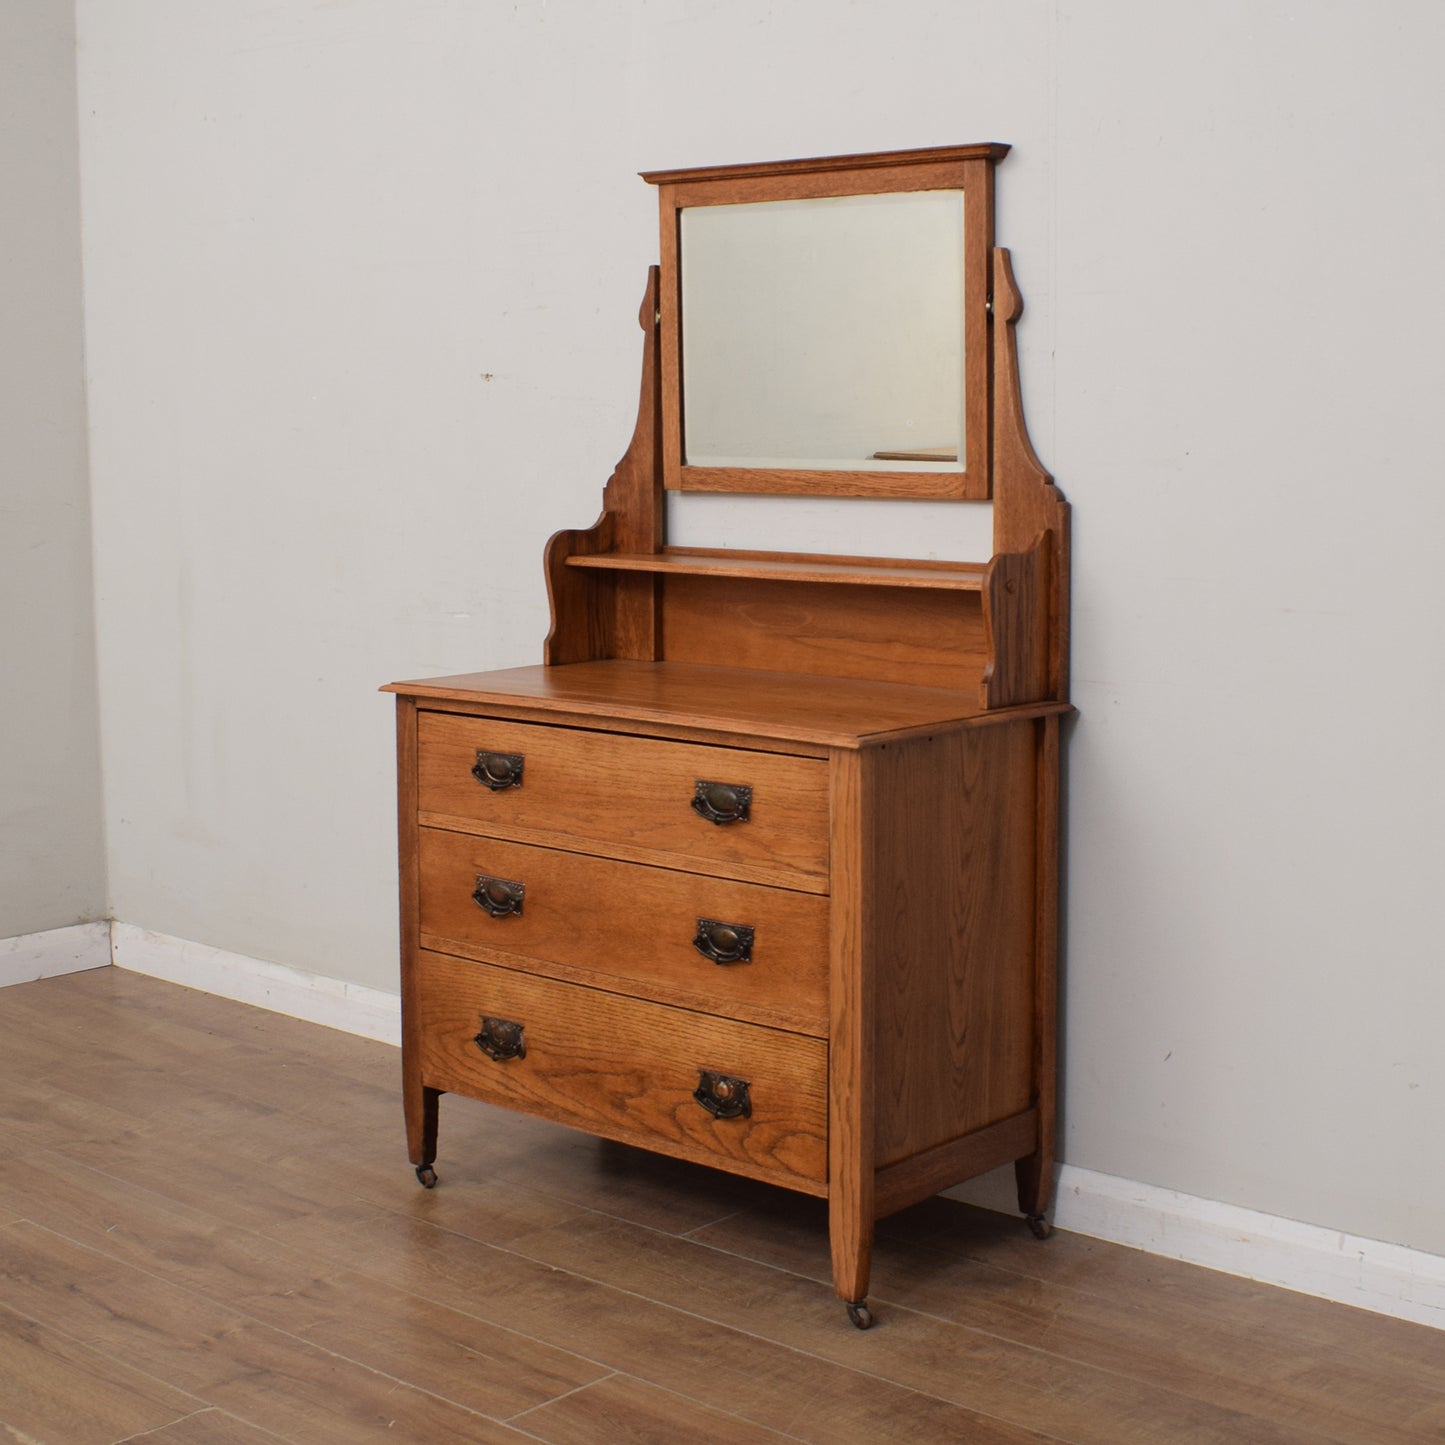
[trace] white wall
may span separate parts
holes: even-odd
[[[654,198],[637,169],[993,139],[1015,144],[999,175],[999,227],[1029,304],[1021,330],[1026,401],[1036,443],[1076,508],[1076,701],[1069,755],[1065,1151],[1069,1163],[1445,1254],[1440,1019],[1445,1012],[1435,908],[1441,805],[1441,452],[1441,107],[1435,73],[1445,13],[1433,0],[1349,3],[961,0],[505,4],[458,0],[363,0],[324,6],[80,0],[82,142],[103,713],[114,911],[127,922],[379,987],[395,986],[392,823],[389,679],[536,661],[547,623],[539,551],[554,527],[588,524],[632,425],[642,270],[656,255]]]
[[[8,0],[0,6],[0,939],[60,928],[105,916],[105,889],[92,601],[90,516],[86,448],[74,18],[71,0]]]

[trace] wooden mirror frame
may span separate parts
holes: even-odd
[[[991,254],[994,240],[993,169],[1010,147],[988,144],[641,173],[659,191],[662,453],[664,485],[669,490],[694,492],[986,500],[991,496],[989,324]],[[684,208],[932,190],[962,191],[964,195],[964,454],[962,471],[931,471],[692,466],[684,455],[680,238],[680,213]]]

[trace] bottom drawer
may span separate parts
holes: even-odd
[[[589,1132],[817,1194],[826,1192],[827,1147],[826,1045],[823,1041],[422,951],[417,957],[416,1018],[409,1020],[408,1037],[417,1039],[423,1085],[531,1112]],[[721,1117],[696,1099],[699,1089],[708,1095]]]

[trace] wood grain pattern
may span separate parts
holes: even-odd
[[[0,1427],[17,1442],[52,1441],[66,1445],[105,1445],[191,1415],[201,1402],[0,1304]]]
[[[730,665],[693,665],[674,660],[666,663],[595,662],[559,667],[526,667],[389,684],[384,690],[427,701],[456,702],[470,709],[505,712],[511,707],[527,708],[548,719],[616,729],[621,721],[629,732],[673,728],[707,731],[719,740],[761,737],[832,747],[856,747],[865,738],[985,718],[974,677],[969,687],[904,686],[868,678],[830,677],[825,683],[809,675],[758,671]]]
[[[687,168],[664,169],[640,172],[641,178],[653,185],[682,184],[689,182],[796,176],[837,170],[853,172],[869,168],[886,168],[930,162],[941,163],[980,159],[1003,160],[1011,146],[997,142],[985,142],[884,152],[854,153],[832,156],[788,159],[770,162],[754,162]]]
[[[551,535],[544,551],[544,569],[550,606],[551,626],[543,646],[543,661],[549,667],[613,657],[615,650],[616,610],[608,580],[568,565],[575,559],[609,552],[614,544],[614,516],[605,512],[591,528],[563,530]]]
[[[614,841],[685,860],[684,865],[724,872],[734,863],[775,871],[780,878],[825,877],[827,868],[827,770],[817,759],[514,723],[494,718],[476,719],[426,711],[419,718],[418,805],[423,811],[472,820],[476,830],[509,837],[516,828],[532,829],[605,854]],[[698,815],[691,807],[699,780],[751,786],[752,802],[748,821],[718,825]],[[470,775],[478,749],[524,756],[523,785],[493,792]]]
[[[916,563],[878,559],[828,557],[793,554],[670,548],[658,554],[637,554],[614,552],[568,556],[566,566],[582,568],[827,583],[900,587],[934,590],[982,591],[985,567],[971,564]]]
[[[55,1330],[85,1339],[90,1348],[144,1375],[180,1380],[189,1398],[185,1414],[207,1401],[281,1437],[321,1442],[386,1441],[438,1432],[440,1437],[495,1442],[519,1441],[517,1433],[437,1394],[404,1385],[380,1369],[371,1369],[251,1318],[245,1310],[217,1302],[136,1267],[96,1253],[28,1223],[11,1230],[3,1243],[11,1269],[4,1282]]]
[[[1022,1346],[987,1327],[960,1326],[941,1312],[891,1308],[883,1292],[875,1301],[876,1326],[864,1336],[850,1330],[839,1313],[800,1310],[797,1304],[827,1278],[827,1263],[815,1217],[808,1270],[797,1273],[750,1263],[745,1242],[736,1250],[692,1251],[690,1242],[648,1235],[625,1223],[593,1216],[572,1229],[540,1231],[524,1243],[529,1256],[558,1268],[589,1271],[613,1284],[635,1288],[722,1324],[755,1329],[801,1353],[880,1372],[932,1397],[974,1411],[993,1422],[1028,1426],[1055,1440],[1104,1445],[1156,1445],[1203,1441],[1216,1445],[1320,1445],[1319,1435],[1173,1391],[1168,1378],[1131,1379],[1103,1362],[1086,1364],[1048,1350]],[[971,1442],[976,1437],[963,1421],[959,1434],[911,1436],[885,1424],[876,1439]],[[1022,1230],[1037,1251],[1046,1250]],[[879,1249],[879,1278],[886,1278]]]
[[[679,1440],[707,1441],[709,1445],[784,1445],[790,1437],[726,1412],[697,1405],[683,1397],[625,1376],[614,1376],[529,1412],[517,1422],[529,1432],[552,1445],[594,1445],[601,1440],[610,1445],[676,1445]]]
[[[819,896],[425,828],[421,836],[421,933],[426,946],[482,959],[647,998],[821,1036],[826,1028],[828,904]],[[693,947],[700,917],[754,928],[751,962],[719,966]],[[492,918],[472,900],[476,879],[483,875],[521,881],[526,888],[522,914]]]
[[[879,1169],[875,1179],[876,1213],[879,1219],[936,1194],[946,1188],[1032,1154],[1039,1143],[1039,1114],[1032,1109],[924,1150]],[[1026,1209],[1026,1213],[1042,1213],[1043,1209]]]
[[[827,1070],[825,1046],[815,1039],[689,1012],[423,951],[418,963],[422,995],[419,1011],[426,1040],[422,1076],[431,1086],[539,1114],[557,1122],[811,1192],[824,1189],[827,1148]],[[692,1097],[705,1068],[745,1079],[751,1083],[751,1118],[715,1119]],[[527,1056],[500,1063],[484,1056],[472,1041],[485,1014],[525,1024]]]
[[[866,947],[881,960],[876,987],[877,1155],[880,1166],[895,1162],[1023,1111],[1031,1103],[1034,1017],[1034,743],[1031,723],[985,731],[962,732],[871,749],[879,801],[865,874],[873,897],[873,928]]]
[[[686,464],[678,466],[675,481],[668,481],[669,489],[687,492],[744,495],[832,496],[881,500],[886,499],[961,500],[971,495],[972,482],[965,473],[954,471],[872,471],[853,469],[828,472],[816,470],[767,467],[727,467]]]
[[[980,502],[992,496],[992,383],[990,351],[992,278],[991,273],[994,236],[995,164],[1002,157],[993,152],[985,157],[970,157],[963,162],[964,181],[963,310],[964,344],[964,428],[965,484],[962,497]]]
[[[762,671],[827,678],[840,679],[938,689],[972,689],[982,673],[986,654],[980,598],[976,594],[867,586],[814,586],[794,581],[722,578],[683,574],[664,577],[664,661],[706,665],[725,658],[730,665]]]
[[[993,321],[992,325],[994,535],[994,553],[1025,552],[1043,532],[1052,535],[1050,562],[1052,573],[1048,590],[1049,694],[1062,701],[1068,697],[1070,551],[1070,508],[1033,450],[1024,416],[1018,366],[1016,327],[1023,310],[1023,300],[1013,276],[1009,250],[997,246],[993,251]]]
[[[1051,604],[1053,532],[1042,532],[1028,551],[1021,553],[996,553],[989,566],[982,596],[982,610],[987,656],[983,672],[982,701],[989,708],[1034,702],[1047,696],[1050,688],[1049,627]]]
[[[1142,1416],[1123,1424],[1098,1391],[1094,1398],[1107,1428],[1130,1432],[1153,1425],[1161,1441],[1191,1437],[1164,1428],[1166,1410],[1206,1439],[1413,1442],[1430,1439],[1431,1409],[1445,1359],[1418,1370],[1383,1358],[1391,1322],[1374,1318],[1375,1346],[1365,1356],[1340,1348],[1340,1338],[1314,1332],[1322,1314],[1365,1321],[1358,1312],[1078,1236],[1057,1233],[1045,1248],[1007,1216],[985,1213],[939,1198],[879,1224],[877,1292],[957,1327],[1036,1351],[1052,1387],[1071,1397],[1085,1377],[1052,1369],[1057,1357],[1116,1376]],[[812,1200],[777,1194],[694,1235],[723,1251],[825,1283],[829,1269]],[[1093,1420],[1061,1428],[1054,1399],[1035,1414],[1071,1441],[1097,1428]],[[1270,1296],[1259,1316],[1251,1308],[1254,1291]]]
[[[720,1256],[711,1250],[685,1246],[682,1256],[660,1249],[670,1237],[653,1231],[579,1229],[574,1236],[542,1229],[515,1243],[528,1253],[496,1250],[449,1229],[430,1227],[425,1221],[374,1215],[340,1230],[329,1220],[307,1222],[306,1238],[329,1257],[363,1257],[368,1271],[462,1309],[505,1316],[533,1333],[587,1341],[591,1351],[621,1371],[711,1407],[733,1412],[816,1445],[874,1445],[881,1439],[1016,1441],[1018,1429],[987,1420],[976,1412],[868,1374],[868,1355],[846,1324],[839,1359],[787,1347],[746,1327],[720,1324],[711,1287],[705,1315],[687,1297],[689,1275],[715,1287]],[[634,1286],[677,1271],[667,1286],[678,1304],[664,1306]],[[644,1169],[668,1164],[656,1156],[637,1156]],[[596,1253],[612,1238],[619,1244],[613,1257]],[[749,1270],[746,1288],[758,1294],[758,1274]],[[569,1246],[567,1257],[580,1267],[566,1267],[558,1246]],[[601,1276],[629,1282],[603,1284]]]
[[[126,1445],[267,1445],[277,1438],[271,1433],[252,1426],[223,1411],[209,1408],[187,1416],[175,1424],[132,1437]]]

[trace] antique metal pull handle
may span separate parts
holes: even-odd
[[[487,876],[478,875],[472,897],[474,902],[492,917],[520,916],[523,912],[525,886],[522,882]]]
[[[692,944],[698,952],[716,964],[725,965],[750,962],[755,932],[752,925],[727,923],[698,917],[696,935]]]
[[[524,755],[493,752],[478,748],[476,752],[476,760],[470,772],[477,781],[493,791],[499,791],[523,785]]]
[[[700,816],[718,825],[748,821],[752,796],[751,785],[733,784],[697,779],[691,806]]]
[[[702,1107],[718,1118],[751,1117],[750,1085],[747,1080],[708,1070],[699,1070],[699,1084],[693,1096]]]
[[[491,1058],[498,1061],[526,1058],[526,1046],[523,1023],[492,1017],[483,1017],[480,1032],[473,1038],[476,1045]]]

